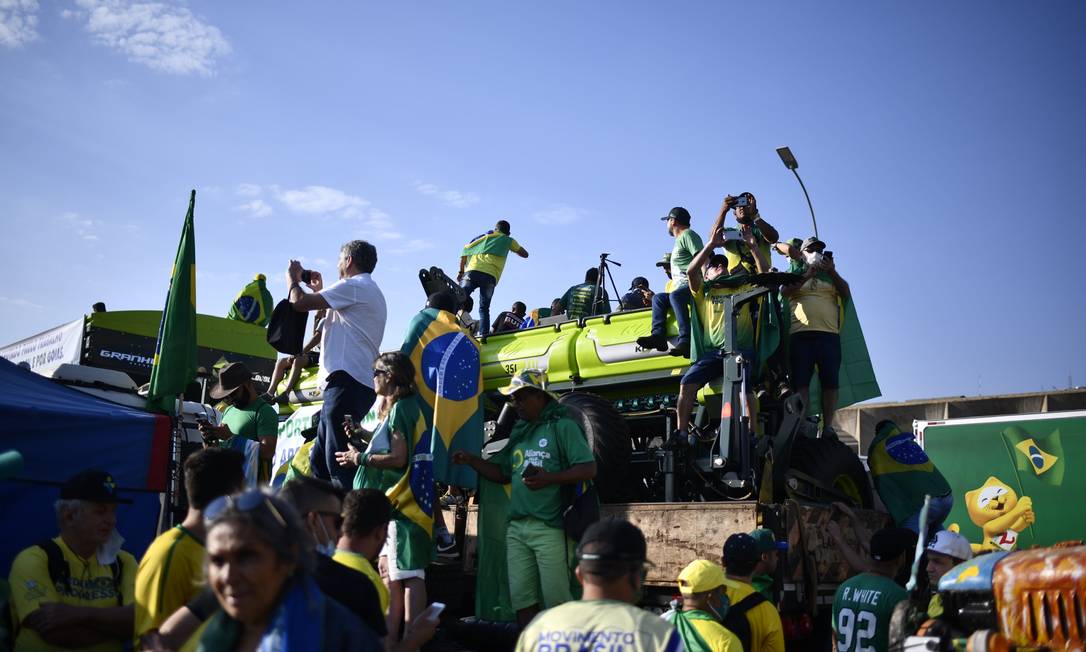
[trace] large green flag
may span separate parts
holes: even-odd
[[[165,305],[162,314],[151,374],[148,398],[151,408],[171,414],[175,414],[177,397],[181,395],[195,376],[197,367],[196,302],[196,284],[194,214],[195,191],[193,189],[179,243]]]

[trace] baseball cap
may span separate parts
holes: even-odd
[[[691,218],[689,212],[684,207],[673,207],[666,216],[659,218],[663,221],[666,221],[670,219],[674,219],[681,224],[688,225],[691,223]]]
[[[701,593],[713,590],[727,583],[724,570],[721,566],[710,561],[698,559],[688,564],[680,573],[677,579],[680,592],[687,595]]]
[[[870,542],[870,549],[871,557],[877,561],[889,561],[896,558],[916,544],[916,534],[906,528],[886,528],[876,531],[872,536]]]
[[[117,484],[108,472],[100,470],[86,470],[68,479],[61,488],[59,497],[63,500],[82,500],[99,503],[118,503],[131,504],[133,500],[121,498],[117,494]]]
[[[507,396],[511,396],[516,392],[526,388],[530,388],[545,392],[548,382],[546,374],[544,371],[537,369],[526,369],[511,378],[510,384],[499,389],[500,393]]]
[[[970,544],[966,538],[960,534],[949,530],[941,530],[935,534],[935,536],[929,544],[928,549],[934,552],[940,553],[964,562],[972,558],[972,549]]]
[[[825,247],[825,243],[816,237],[812,236],[805,239],[802,244],[801,249],[806,250],[810,246],[817,244],[819,244]]]
[[[14,476],[22,471],[23,467],[23,456],[18,451],[12,450],[0,453],[0,479],[5,479]]]
[[[633,279],[631,283],[630,289],[643,288],[648,288],[649,284],[648,280],[644,277],[637,276]]]
[[[763,528],[759,528],[749,533],[751,537],[756,542],[757,553],[762,554],[767,553],[777,549],[777,544],[775,536],[771,529]]]
[[[754,565],[759,559],[759,555],[758,546],[754,538],[745,533],[738,533],[729,536],[724,545],[723,550],[723,560],[725,565],[736,563],[743,565]]]
[[[252,379],[253,373],[244,363],[238,362],[227,364],[227,365],[220,370],[217,382],[209,391],[209,395],[216,400],[222,399]]]
[[[646,561],[647,543],[640,529],[627,521],[620,519],[605,519],[593,523],[584,533],[577,548],[577,560],[596,561]],[[589,548],[591,552],[584,552]]]
[[[657,267],[670,268],[671,262],[671,252],[666,252],[663,256],[656,264]]]
[[[727,266],[728,260],[726,256],[722,254],[713,254],[710,258],[708,262],[708,267],[723,266],[726,270]]]

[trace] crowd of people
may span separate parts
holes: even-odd
[[[416,527],[390,499],[419,458],[415,447],[427,425],[418,391],[420,372],[404,352],[379,353],[387,315],[385,296],[372,277],[378,258],[374,245],[356,239],[341,247],[337,281],[325,288],[322,276],[292,260],[286,271],[292,310],[323,315],[303,354],[280,365],[278,378],[316,358],[323,401],[316,436],[305,460],[308,473],[291,477],[277,492],[252,487],[269,481],[276,434],[275,396],[258,394],[252,372],[239,362],[225,366],[210,394],[228,405],[220,424],[199,423],[206,446],[183,463],[188,512],[180,524],[157,537],[137,564],[116,533],[116,504],[125,501],[108,473],[93,470],[76,475],[62,488],[57,505],[59,536],[27,548],[16,559],[11,572],[15,649],[114,649],[133,643],[148,650],[417,649],[434,635],[439,610],[428,604],[425,574],[435,552],[434,531]],[[505,545],[510,602],[522,631],[517,649],[557,650],[575,640],[579,648],[783,651],[783,629],[771,590],[780,546],[771,530],[734,534],[722,542],[720,561],[694,560],[675,578],[681,599],[664,617],[636,608],[649,559],[643,532],[624,520],[602,519],[572,537],[567,519],[571,498],[597,475],[596,461],[582,430],[550,391],[545,372],[524,369],[501,392],[520,416],[503,450],[487,458],[459,449],[450,458],[493,482],[510,485]],[[686,429],[693,389],[721,374],[722,318],[718,278],[769,272],[771,248],[788,257],[797,282],[782,289],[792,305],[792,375],[799,392],[818,367],[828,427],[841,352],[836,302],[849,294],[821,240],[781,243],[775,229],[761,218],[752,194],[726,198],[705,242],[691,227],[690,213],[678,206],[665,217],[675,247],[661,264],[669,280],[664,292],[653,293],[646,278],[635,277],[621,305],[652,310],[652,329],[639,345],[694,360],[680,382],[679,428]],[[893,602],[904,590],[891,586],[908,550],[898,530],[881,530],[870,537],[868,548],[850,551],[859,576],[842,585],[833,606],[838,652],[879,648],[883,614],[868,607]],[[534,321],[520,301],[490,322],[491,300],[509,252],[528,258],[528,252],[512,238],[506,221],[465,246],[457,279],[468,294],[479,289],[480,336]],[[927,467],[903,475],[901,463],[880,467],[874,462],[876,484],[898,527],[919,528],[915,496],[934,495],[939,503],[928,525],[942,523],[950,497]],[[549,314],[577,318],[610,310],[596,267],[549,308]],[[966,553],[951,533],[932,528],[931,574]],[[470,307],[440,293],[429,298],[427,309],[465,327],[475,326]],[[874,447],[903,444],[894,424],[881,424]],[[670,311],[678,323],[678,338],[669,343],[663,326]],[[732,346],[749,347],[750,316]],[[570,574],[572,557],[582,597],[575,600]],[[734,210],[737,227],[724,226],[729,212]],[[423,502],[437,519],[434,501]]]

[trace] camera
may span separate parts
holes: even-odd
[[[301,281],[304,283],[309,284],[311,280],[312,274],[310,270],[303,270],[301,273]]]
[[[741,195],[736,198],[735,207],[745,207],[749,206],[749,198],[745,195]]]

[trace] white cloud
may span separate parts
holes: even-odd
[[[245,197],[256,197],[260,195],[262,190],[260,185],[246,183],[242,183],[237,186],[236,191],[235,191],[237,195]]]
[[[308,186],[301,189],[281,191],[274,187],[277,199],[291,210],[296,212],[310,214],[337,214],[343,217],[356,217],[360,215],[360,209],[368,206],[370,202],[360,197],[346,193],[341,190],[324,186]]]
[[[14,49],[38,38],[37,28],[39,4],[37,0],[0,0],[0,45]]]
[[[465,192],[457,190],[444,190],[433,184],[416,181],[414,185],[416,190],[421,194],[429,196],[434,196],[447,205],[456,208],[465,208],[478,203],[480,200],[479,194],[472,192]]]
[[[236,210],[238,210],[249,213],[251,217],[265,217],[269,215],[273,212],[271,206],[261,199],[254,199],[236,207]]]
[[[387,250],[392,254],[399,255],[413,253],[433,248],[435,246],[431,241],[420,239],[412,239],[403,243],[399,246]]]
[[[44,306],[30,301],[26,299],[2,296],[0,296],[0,303],[6,304],[22,308],[43,309]]]
[[[565,205],[557,205],[544,210],[539,211],[533,214],[533,219],[540,224],[551,226],[563,226],[571,224],[591,215],[593,213],[586,209]]]
[[[88,241],[98,241],[97,228],[103,223],[99,220],[84,217],[74,212],[66,212],[60,216],[60,220],[65,224],[81,239]]]
[[[75,0],[79,10],[64,13],[65,17],[84,19],[86,29],[95,41],[122,53],[131,61],[161,72],[180,75],[197,74],[208,76],[215,73],[217,60],[231,51],[229,44],[219,29],[203,21],[187,8],[155,2],[134,2],[130,0]]]

